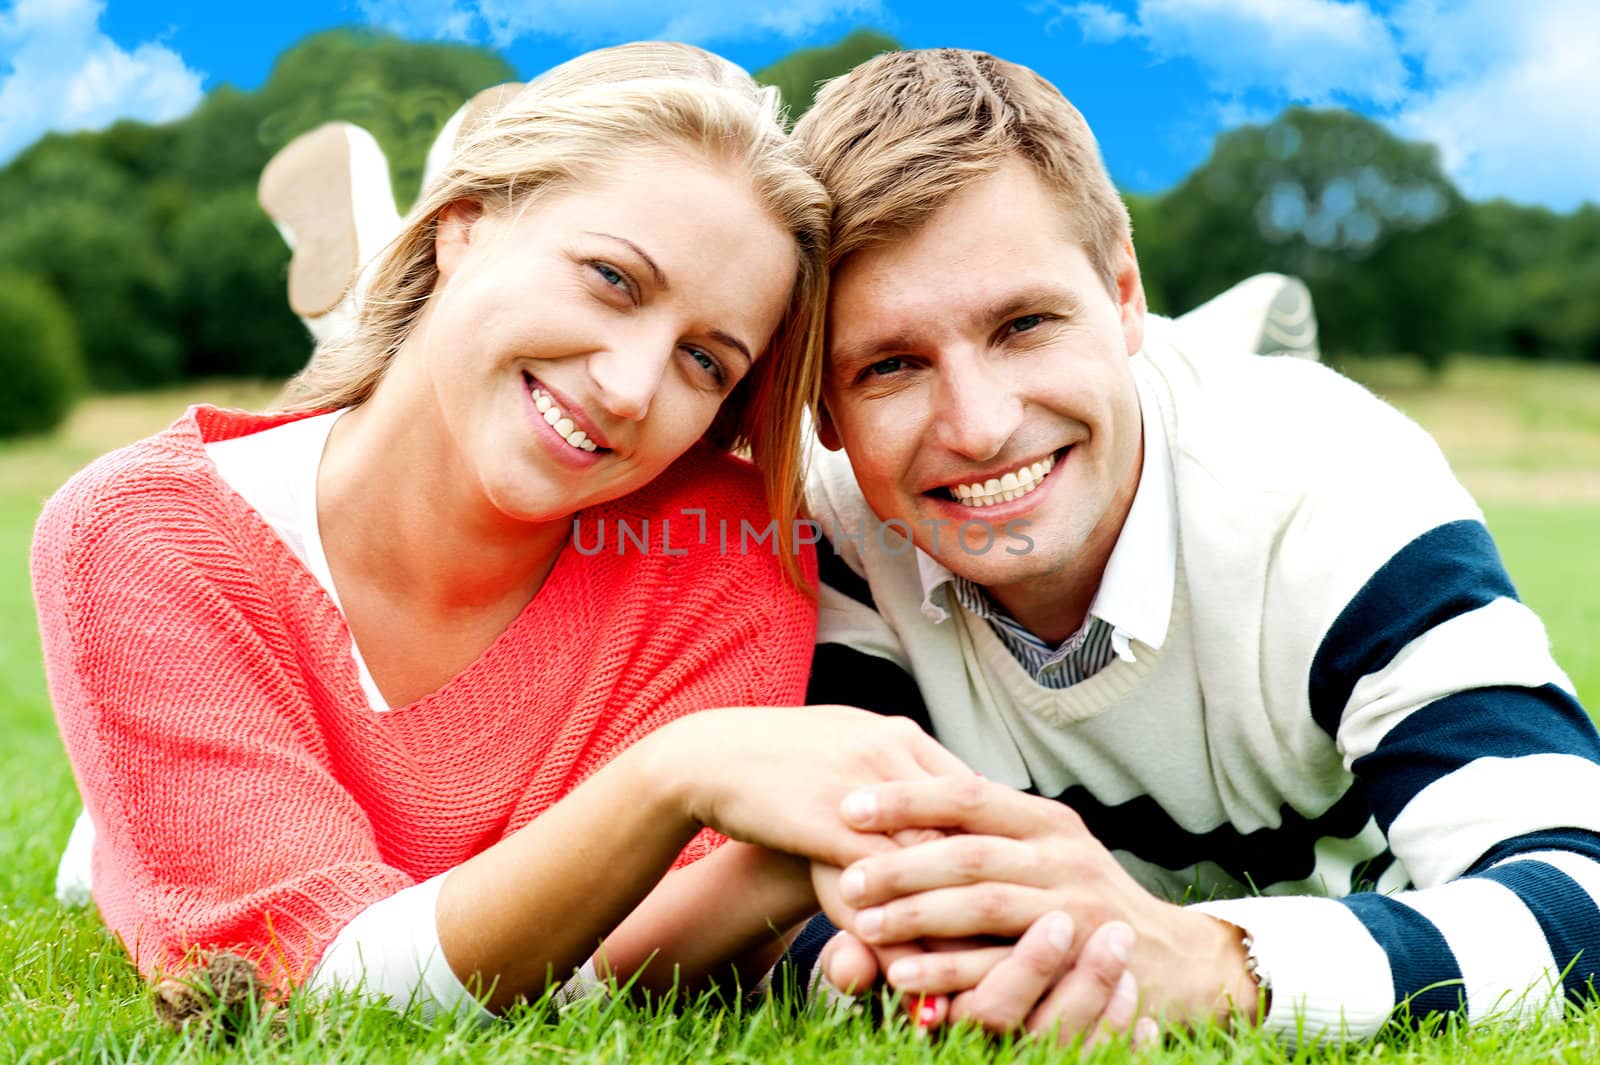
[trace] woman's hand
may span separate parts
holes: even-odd
[[[856,789],[890,781],[922,780],[941,775],[964,779],[975,775],[963,763],[908,720],[836,705],[798,708],[735,708],[704,711],[683,718],[652,734],[635,747],[653,779],[663,781],[685,816],[734,838],[839,867],[896,845],[880,833],[850,829],[839,813],[842,799]]]

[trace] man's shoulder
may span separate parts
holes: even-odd
[[[1309,360],[1268,356],[1196,344],[1184,334],[1180,323],[1164,322],[1144,351],[1145,373],[1159,379],[1176,461],[1204,469],[1209,476],[1269,492],[1299,495],[1353,485],[1371,486],[1405,480],[1457,487],[1437,444],[1422,427],[1376,394],[1336,370]]]

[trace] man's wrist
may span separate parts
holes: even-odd
[[[1174,906],[1167,936],[1150,934],[1150,929],[1140,933],[1135,952],[1139,985],[1152,1013],[1167,1023],[1204,1024],[1213,1020],[1224,1025],[1257,1024],[1263,1007],[1260,987],[1250,966],[1245,930],[1201,911]]]
[[[1244,929],[1208,914],[1195,914],[1211,924],[1217,939],[1215,972],[1221,978],[1212,1014],[1219,1023],[1232,1024],[1243,1022],[1252,1026],[1258,1024],[1267,1004],[1266,996],[1270,993],[1268,978],[1253,955],[1250,937]]]

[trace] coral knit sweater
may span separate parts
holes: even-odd
[[[372,903],[457,865],[532,820],[637,738],[681,716],[707,707],[802,703],[815,631],[814,603],[785,580],[770,545],[743,553],[718,547],[718,521],[762,527],[768,520],[759,479],[750,464],[699,445],[639,492],[581,513],[584,549],[592,552],[604,519],[605,549],[590,555],[566,548],[533,601],[475,662],[428,697],[378,714],[360,688],[344,618],[322,588],[245,502],[222,483],[203,446],[290,420],[197,407],[164,432],[99,459],[51,498],[37,526],[32,565],[48,680],[62,735],[97,836],[92,875],[98,908],[146,976],[183,970],[200,951],[227,949],[253,956],[280,987],[304,980],[341,927]],[[617,520],[650,529],[647,551],[615,535]],[[704,832],[679,860],[693,860],[714,845]],[[670,554],[662,549],[662,521],[670,522]],[[701,508],[710,532],[698,543]]]

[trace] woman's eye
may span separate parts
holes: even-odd
[[[705,371],[719,386],[725,382],[725,375],[720,365],[711,355],[701,349],[687,348],[685,350],[697,365]]]
[[[878,361],[867,368],[866,375],[871,376],[885,376],[893,374],[904,368],[904,360],[898,357],[892,357]]]
[[[604,262],[595,262],[591,264],[593,268],[602,278],[606,284],[623,291],[631,293],[631,286],[628,277],[617,269]]]

